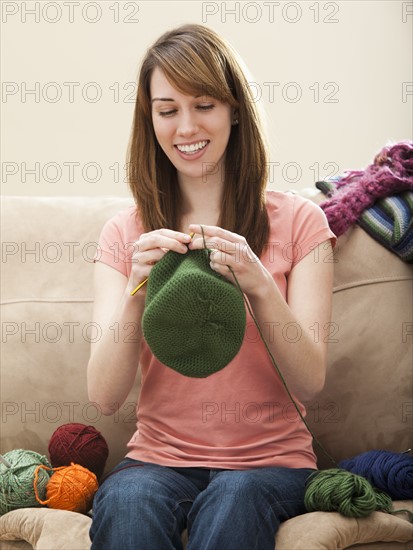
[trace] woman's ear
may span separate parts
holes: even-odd
[[[235,126],[239,124],[238,111],[239,110],[234,109],[232,116],[232,126]]]

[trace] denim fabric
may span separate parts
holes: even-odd
[[[93,508],[93,520],[90,532],[93,550],[182,550],[181,534],[184,529],[188,529],[188,541],[187,550],[275,550],[275,535],[280,522],[305,512],[303,501],[306,479],[315,470],[268,467],[246,470],[234,470],[195,468],[172,468],[126,458],[104,479],[95,497]]]

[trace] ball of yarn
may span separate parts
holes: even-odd
[[[304,502],[308,511],[336,511],[348,517],[365,517],[375,510],[382,510],[390,512],[392,508],[392,501],[390,497],[383,492],[376,489],[365,478],[340,469],[331,469],[318,472],[310,476],[306,490]]]
[[[20,449],[16,449],[8,452],[3,455],[3,460],[0,464],[0,516],[14,509],[27,507],[40,506],[36,498],[33,484],[35,471],[39,465],[44,465],[50,467],[50,463],[46,457],[34,451]],[[38,492],[43,498],[46,494],[46,487],[52,474],[47,471],[42,471],[38,481]]]
[[[51,463],[54,467],[67,466],[73,463],[83,466],[94,473],[98,479],[102,476],[108,456],[109,452],[108,446],[102,434],[92,426],[88,426],[80,423],[69,423],[61,426],[54,432],[50,440],[48,448]]]
[[[341,461],[339,467],[353,473],[364,477],[369,480],[371,484],[389,494],[394,500],[413,499],[413,456],[403,453],[397,453],[389,451],[377,450],[373,450],[361,454],[351,459]]]
[[[46,491],[46,501],[38,497],[38,502],[52,508],[83,513],[86,513],[92,506],[94,496],[98,488],[97,476],[92,472],[80,465],[72,463],[71,465],[52,469],[54,472],[47,484]],[[41,465],[36,469],[34,484],[37,490],[37,477],[45,467]]]

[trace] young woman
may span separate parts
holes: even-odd
[[[132,134],[129,148],[130,184],[136,204],[108,221],[102,231],[96,273],[94,319],[103,328],[104,336],[93,346],[88,367],[89,396],[107,414],[113,414],[126,398],[134,382],[139,363],[142,370],[142,385],[137,412],[137,431],[129,442],[127,455],[102,484],[95,498],[91,536],[93,549],[181,549],[181,532],[187,528],[189,550],[273,550],[279,522],[304,512],[303,499],[307,476],[317,468],[311,437],[295,410],[249,315],[243,344],[234,359],[223,369],[202,379],[186,377],[159,362],[152,354],[139,329],[145,306],[145,285],[133,297],[130,292],[151,274],[152,267],[170,250],[183,254],[204,247],[201,224],[211,252],[210,268],[234,283],[231,268],[248,300],[273,355],[304,415],[303,403],[313,398],[323,387],[326,368],[326,338],[313,338],[315,323],[322,332],[330,318],[332,287],[331,249],[335,238],[320,207],[295,194],[267,191],[267,155],[255,105],[250,96],[248,83],[232,48],[213,31],[201,25],[185,25],[162,35],[146,54],[140,71]],[[115,322],[127,331],[128,323],[138,323],[139,334],[134,343],[114,342],[109,326]],[[132,262],[128,256],[130,243],[134,243]]]

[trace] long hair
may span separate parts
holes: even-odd
[[[267,152],[260,120],[245,76],[237,60],[236,54],[228,43],[209,28],[195,24],[186,24],[163,34],[146,53],[140,68],[132,131],[127,150],[128,182],[136,203],[138,212],[146,231],[163,227],[179,229],[182,203],[176,170],[157,142],[152,121],[150,89],[150,81],[154,68],[160,68],[172,85],[181,93],[195,95],[208,95],[235,108],[240,125],[232,126],[225,157],[224,186],[219,226],[244,236],[255,253],[259,256],[268,238],[269,224],[265,203],[265,191],[268,173]]]

